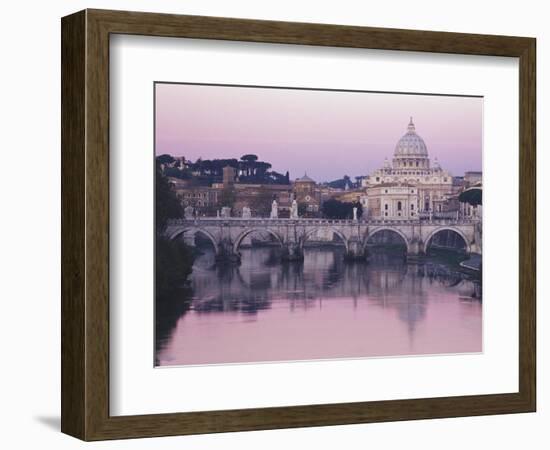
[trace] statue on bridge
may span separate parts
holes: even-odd
[[[356,221],[358,220],[357,215],[358,208],[357,207],[353,207],[353,220]]]
[[[248,206],[244,206],[242,209],[242,218],[245,219],[249,219],[252,217],[251,210]]]
[[[290,217],[291,219],[295,219],[299,218],[298,211],[298,205],[296,200],[295,198],[292,202],[290,213]]]
[[[271,211],[270,216],[271,219],[277,219],[278,217],[278,205],[276,200],[273,200],[271,207]]]
[[[184,208],[184,215],[185,219],[193,219],[194,213],[194,209],[192,206],[188,206]]]
[[[221,217],[225,219],[226,218],[230,218],[231,216],[231,209],[232,208],[228,207],[223,206],[221,212]]]

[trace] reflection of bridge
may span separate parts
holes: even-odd
[[[252,313],[271,308],[273,303],[280,300],[288,301],[291,308],[308,307],[319,301],[330,299],[352,300],[365,299],[373,303],[383,302],[384,306],[402,307],[406,310],[425,303],[433,291],[445,292],[450,287],[459,295],[466,297],[481,296],[480,286],[467,275],[435,260],[429,262],[407,263],[398,255],[377,253],[368,267],[344,263],[339,257],[342,251],[331,249],[315,249],[305,257],[310,259],[307,269],[300,265],[279,265],[272,267],[265,265],[265,257],[274,253],[272,248],[265,248],[249,254],[244,266],[222,265],[203,267],[194,271],[192,276],[194,293],[193,309],[200,312],[221,311],[235,311]],[[212,279],[217,279],[218,283],[212,283]],[[403,302],[403,297],[409,301]]]
[[[462,238],[467,253],[481,253],[481,224],[480,220],[450,219],[438,219],[429,221],[419,220],[369,221],[314,219],[283,219],[197,218],[170,220],[165,234],[171,239],[181,238],[186,233],[193,234],[200,233],[209,239],[214,247],[217,259],[240,261],[239,247],[245,238],[255,232],[269,233],[280,245],[283,251],[283,258],[289,260],[299,260],[303,258],[303,248],[305,243],[319,231],[330,231],[340,238],[346,249],[346,257],[350,259],[364,259],[367,255],[367,241],[381,231],[388,230],[398,234],[402,239],[409,255],[420,255],[425,254],[433,237],[446,230],[450,230]]]

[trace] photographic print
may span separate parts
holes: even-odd
[[[483,97],[432,93],[406,93],[158,82],[154,84],[155,158],[155,366],[175,366],[472,353],[482,352],[482,188]]]

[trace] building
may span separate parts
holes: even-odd
[[[207,186],[194,185],[185,180],[169,177],[168,179],[181,203],[184,207],[191,206],[199,211],[213,211],[220,205],[222,189],[213,189]]]
[[[368,175],[356,177],[357,183],[334,186],[334,182],[319,184],[306,174],[290,184],[288,174],[270,178],[263,176],[269,164],[256,161],[255,155],[245,155],[237,168],[233,167],[232,160],[213,160],[217,163],[215,176],[209,176],[209,165],[203,162],[201,174],[183,179],[173,177],[169,178],[184,207],[193,206],[195,215],[216,217],[222,207],[230,207],[232,216],[240,217],[244,209],[253,217],[270,217],[276,200],[277,217],[289,218],[292,202],[296,200],[300,217],[321,217],[323,203],[331,198],[346,203],[360,203],[363,210],[362,218],[389,220],[427,219],[434,217],[448,218],[475,216],[476,209],[459,202],[459,193],[473,186],[481,186],[482,172],[468,171],[464,176],[454,176],[440,166],[436,158],[431,162],[425,141],[416,133],[416,128],[411,117],[406,132],[396,144],[391,162],[386,158],[382,167]],[[178,165],[190,170],[185,158],[173,159],[166,157],[167,164]]]
[[[250,208],[253,217],[269,217],[271,211],[273,199],[277,202],[279,217],[289,217],[293,197],[292,186],[290,185],[271,184],[267,185],[263,184],[255,184],[235,183],[232,187],[234,193],[233,214],[238,217],[241,214],[244,207]]]
[[[482,182],[482,172],[478,171],[467,171],[469,172],[465,172],[464,179],[464,184],[466,188],[471,186],[480,185]]]
[[[333,199],[346,203],[361,203],[362,198],[365,197],[365,189],[354,189],[352,190],[347,190],[333,193],[332,196]]]
[[[273,200],[277,201],[280,217],[289,217],[293,196],[293,186],[289,184],[254,184],[238,182],[237,171],[232,167],[228,166],[223,168],[223,179],[221,183],[214,183],[210,186],[197,184],[197,179],[185,180],[169,176],[169,181],[172,185],[175,192],[184,207],[190,206],[194,208],[195,214],[202,216],[217,216],[223,206],[230,206],[232,210],[232,215],[238,217],[242,214],[243,208],[248,207],[253,217],[268,217],[271,209]]]
[[[455,195],[459,188],[453,182],[453,176],[447,171],[442,169],[436,158],[432,163],[429,157],[427,147],[423,139],[416,133],[416,129],[411,116],[406,133],[400,138],[395,147],[394,154],[391,162],[386,158],[382,167],[363,180],[364,184],[367,189],[367,204],[372,206],[374,210],[368,217],[385,217],[388,211],[388,217],[409,217],[424,213],[443,211],[443,205],[447,200]],[[398,211],[396,202],[401,202],[402,209]],[[414,196],[416,204],[410,208]],[[382,208],[378,210],[378,201]],[[411,194],[412,198],[404,198]],[[387,204],[389,209],[384,209]],[[412,188],[414,193],[409,192]],[[369,201],[372,196],[373,202]]]
[[[383,183],[369,188],[366,203],[367,217],[370,219],[381,220],[399,220],[416,219],[418,215],[418,188],[412,184],[390,183]]]
[[[303,177],[296,179],[294,183],[294,197],[301,208],[303,208],[305,215],[313,216],[318,215],[321,205],[321,192],[314,180],[308,177],[306,172]]]

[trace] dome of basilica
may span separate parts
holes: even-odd
[[[400,139],[396,145],[394,153],[394,157],[399,158],[427,158],[428,156],[427,147],[423,139],[416,133],[414,124],[411,117],[408,127],[407,133]]]

